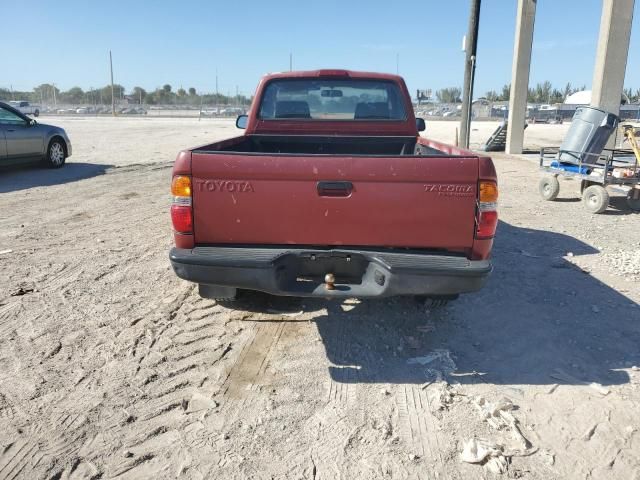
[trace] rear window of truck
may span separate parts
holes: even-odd
[[[406,114],[402,99],[402,95],[396,83],[382,80],[350,79],[346,80],[328,79],[284,79],[270,81],[265,88],[260,104],[259,118],[265,120],[296,119],[327,120],[406,120]]]

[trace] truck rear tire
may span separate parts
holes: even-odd
[[[203,298],[219,301],[231,301],[236,299],[237,289],[233,287],[229,287],[216,285],[202,284],[198,284],[199,290],[199,295]]]
[[[543,199],[547,201],[552,201],[556,199],[559,193],[560,189],[560,185],[558,180],[556,176],[545,176],[540,179],[539,184],[539,192]]]
[[[607,208],[609,204],[609,194],[603,186],[599,185],[591,185],[584,190],[582,197],[583,203],[588,211],[594,214],[599,214],[604,212]]]

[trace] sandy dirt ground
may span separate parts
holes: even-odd
[[[349,479],[459,479],[494,478],[557,479],[640,479],[640,216],[627,210],[621,198],[615,198],[606,214],[592,217],[577,200],[575,182],[563,182],[559,200],[548,204],[538,197],[536,163],[523,158],[495,156],[501,185],[500,222],[494,250],[495,270],[486,288],[436,310],[409,298],[336,301],[277,298],[259,294],[244,295],[232,308],[199,298],[193,286],[175,277],[167,260],[172,238],[168,212],[171,162],[179,149],[235,134],[232,122],[158,119],[73,119],[60,119],[74,143],[74,155],[62,170],[31,168],[0,171],[0,479]],[[565,126],[536,125],[528,129],[529,143],[558,144]],[[454,122],[431,125],[433,136],[448,141]],[[466,457],[490,455],[477,465],[460,460],[463,450]]]

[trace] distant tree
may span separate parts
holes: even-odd
[[[141,87],[137,86],[133,88],[131,92],[131,96],[135,98],[139,103],[143,103],[147,95],[147,93],[145,89]]]
[[[188,94],[187,93],[183,88],[179,88],[177,91],[177,95],[180,97],[184,97]]]
[[[534,87],[528,89],[528,96],[527,101],[534,103],[547,103],[551,102],[552,86],[551,82],[545,81],[546,82],[539,83]]]
[[[152,94],[148,94],[153,96],[153,102],[160,105],[167,104],[176,104],[176,94],[171,91],[171,86],[167,84],[161,88],[157,88]]]
[[[457,103],[461,102],[461,96],[462,90],[458,87],[447,87],[449,88],[444,88],[436,91],[436,96],[438,100],[442,103]]]
[[[4,88],[0,88],[0,100],[3,101],[22,100],[26,100],[36,102],[35,96],[33,92],[22,91],[11,89]],[[38,96],[37,101],[38,102],[42,101]]]
[[[536,93],[537,101],[542,103],[543,102],[549,102],[550,100],[552,89],[552,85],[550,81],[546,81],[536,85]]]
[[[450,88],[452,98],[453,98],[454,103],[459,103],[463,100],[461,100],[462,89],[458,87],[454,87]]]
[[[499,98],[499,96],[495,90],[490,90],[485,94],[485,98],[489,101],[493,102],[498,100]]]
[[[34,96],[36,97],[31,99],[39,102],[50,103],[54,103],[54,91],[55,93],[55,98],[59,97],[60,93],[58,88],[50,84],[42,84],[34,88]]]
[[[196,94],[196,89],[194,87],[190,87],[188,90],[189,95],[191,96],[195,96]]]
[[[536,92],[534,88],[529,87],[528,89],[527,96],[527,102],[531,103],[536,102]]]
[[[83,103],[85,100],[85,96],[84,92],[82,88],[75,86],[60,95],[62,103],[77,104]]]
[[[562,103],[564,99],[564,97],[563,92],[559,91],[559,90],[554,88],[551,93],[550,96],[550,103]]]
[[[98,89],[91,89],[85,92],[86,100],[89,104],[97,104],[101,103],[100,98],[100,90]]]
[[[143,103],[151,105],[156,104],[157,102],[155,95],[155,92],[149,92],[144,96],[143,97]]]
[[[511,85],[507,84],[502,87],[502,92],[499,98],[500,101],[507,101],[510,99],[510,95]]]
[[[111,89],[111,85],[108,85],[100,89],[100,103],[107,105],[111,104],[111,96],[112,92]],[[114,96],[117,103],[124,96],[125,88],[121,85],[117,84],[114,84],[113,87]]]

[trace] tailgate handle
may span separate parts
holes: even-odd
[[[348,197],[352,193],[353,187],[353,183],[346,181],[322,181],[317,183],[317,191],[320,196],[333,197]]]

